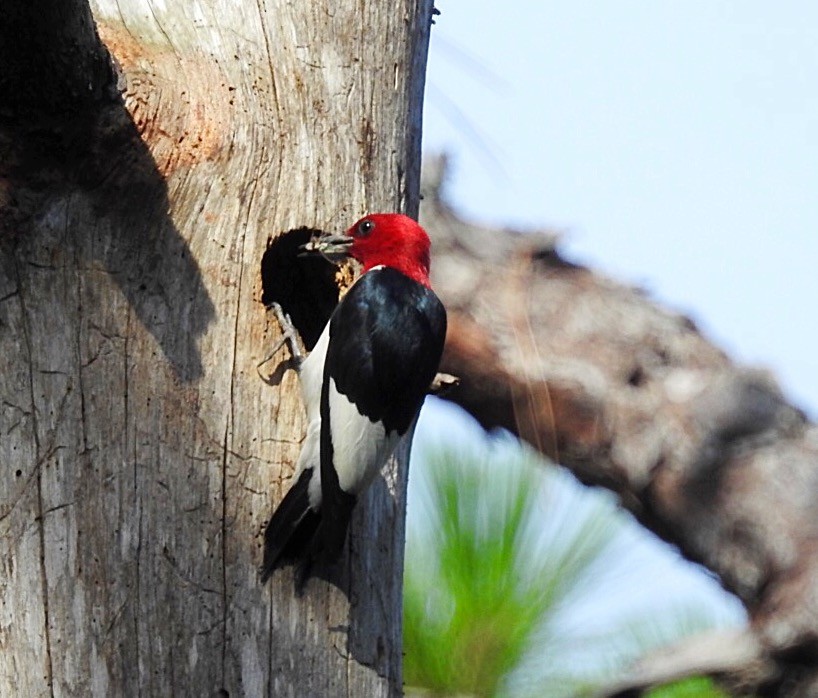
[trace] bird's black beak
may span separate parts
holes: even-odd
[[[349,250],[355,240],[350,236],[340,234],[326,233],[318,237],[312,239],[301,247],[304,253],[311,253],[315,252],[319,253],[331,262],[336,263],[343,261],[348,255]]]

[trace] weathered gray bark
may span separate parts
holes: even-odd
[[[613,489],[641,522],[720,576],[723,584],[744,602],[751,616],[751,636],[743,646],[756,648],[745,667],[728,666],[723,673],[752,688],[766,686],[782,695],[818,696],[818,432],[799,410],[786,402],[771,376],[734,365],[723,352],[704,339],[689,319],[657,307],[645,295],[561,258],[554,236],[485,228],[462,221],[447,204],[439,187],[445,172],[438,163],[429,168],[420,218],[434,240],[433,284],[448,308],[450,331],[442,368],[462,378],[461,386],[445,395],[472,413],[485,427],[506,427],[573,471],[584,482]]]
[[[267,590],[257,584],[262,526],[287,485],[304,427],[295,374],[279,371],[279,384],[263,382],[256,368],[280,333],[262,305],[261,260],[269,239],[301,225],[328,229],[367,211],[417,209],[420,115],[431,0],[390,3],[325,3],[111,0],[40,0],[5,8],[0,30],[0,695],[232,695],[394,695],[400,693],[402,564],[405,464],[391,470],[360,506],[351,530],[351,557],[339,583],[349,594],[318,580],[297,600],[287,574],[277,575]],[[98,39],[91,12],[116,68]]]

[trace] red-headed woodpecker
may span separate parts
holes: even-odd
[[[351,512],[359,496],[378,473],[416,417],[439,365],[446,333],[446,312],[429,283],[430,241],[425,231],[409,217],[397,214],[372,214],[358,221],[343,235],[326,235],[307,246],[334,261],[350,255],[361,263],[364,271],[338,305],[313,350],[301,365],[300,375],[308,425],[293,484],[267,525],[261,578],[264,583],[275,569],[287,563],[300,562],[297,586],[302,587],[314,561],[332,562],[338,558],[344,546]]]

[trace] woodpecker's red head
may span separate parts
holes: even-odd
[[[363,264],[364,273],[377,266],[385,266],[393,268],[429,287],[430,251],[430,241],[428,235],[419,224],[407,216],[400,214],[371,214],[359,220],[343,235],[326,235],[311,246],[335,262],[349,255]]]

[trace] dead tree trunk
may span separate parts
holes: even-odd
[[[384,3],[329,3],[91,0],[34,0],[5,8],[0,38],[0,695],[382,696],[401,692],[401,595],[405,462],[392,469],[361,506],[352,525],[348,562],[338,588],[318,580],[297,600],[287,574],[275,576],[270,590],[258,586],[261,528],[287,484],[305,426],[294,372],[280,370],[266,383],[255,369],[280,334],[261,297],[281,299],[300,323],[306,343],[333,306],[335,287],[326,269],[304,266],[294,259],[298,235],[279,237],[302,226],[328,229],[373,209],[417,211],[420,117],[431,0]],[[286,240],[267,255],[262,276],[262,259],[270,239]]]
[[[643,294],[562,258],[552,234],[526,234],[477,226],[460,219],[447,204],[440,188],[445,172],[440,161],[428,168],[421,217],[435,244],[434,283],[449,312],[449,333],[442,369],[461,376],[462,384],[445,395],[468,410],[485,426],[509,429],[588,483],[612,489],[643,524],[679,547],[688,558],[707,566],[745,603],[752,621],[746,638],[728,634],[718,642],[709,637],[701,652],[677,653],[676,675],[706,670],[736,686],[769,695],[818,696],[818,506],[818,429],[786,401],[770,374],[737,366],[700,334],[691,320],[658,307]],[[632,686],[649,685],[643,676],[673,678],[664,662],[660,671],[642,670]]]

